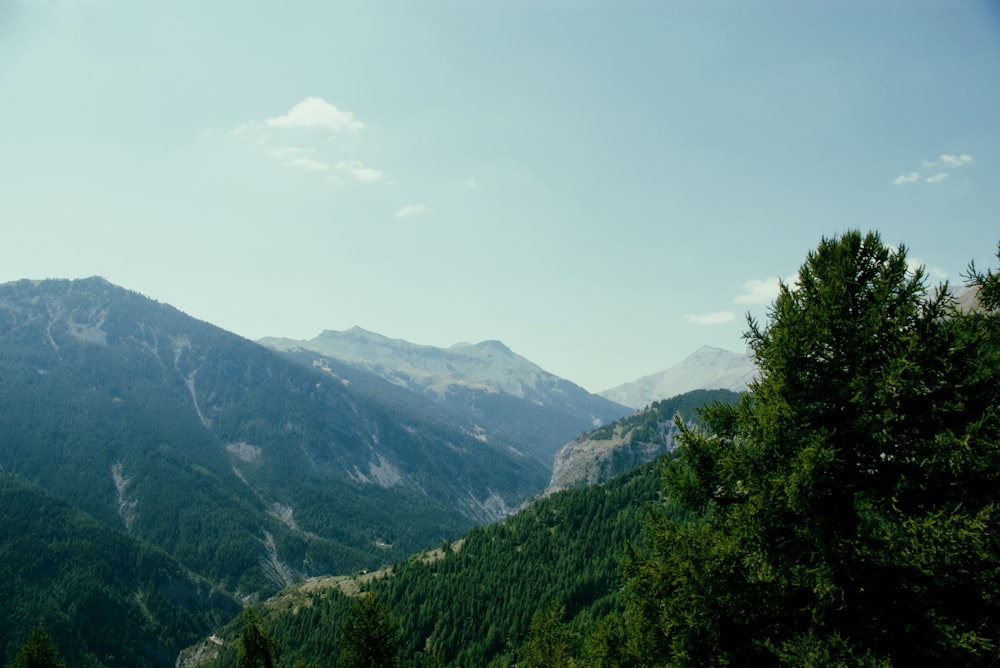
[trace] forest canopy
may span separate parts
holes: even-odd
[[[761,374],[736,406],[718,404],[705,411],[703,429],[681,425],[679,455],[664,466],[664,492],[694,514],[688,522],[654,514],[650,521],[648,549],[630,553],[626,594],[633,639],[647,663],[683,666],[734,665],[996,665],[1000,624],[1000,535],[997,512],[1000,469],[1000,320],[996,315],[998,275],[969,268],[969,284],[979,295],[979,307],[962,310],[946,287],[929,290],[923,270],[910,271],[905,247],[891,248],[874,233],[851,232],[824,241],[808,256],[794,283],[782,285],[766,326],[750,321],[746,337]]]

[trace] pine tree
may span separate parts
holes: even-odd
[[[694,521],[676,522],[657,514],[650,519],[648,553],[630,552],[626,593],[633,637],[654,665],[700,666],[719,665],[996,665],[1000,612],[1000,321],[994,312],[959,313],[943,288],[929,293],[922,270],[910,272],[905,250],[886,247],[876,235],[853,232],[823,242],[806,260],[794,285],[782,285],[765,328],[752,321],[746,336],[761,375],[736,407],[717,405],[704,412],[705,429],[681,428],[679,455],[663,472],[667,496],[695,514]],[[995,293],[996,275],[979,275],[987,297]]]
[[[350,609],[342,625],[342,641],[338,665],[342,668],[391,668],[400,665],[400,627],[388,607],[383,604],[371,593],[365,593],[360,596]]]
[[[252,607],[247,607],[242,614],[242,625],[238,643],[236,668],[274,668],[277,664],[275,657],[278,650],[278,643],[263,632],[263,620],[260,614]]]
[[[565,606],[555,603],[551,603],[539,609],[532,618],[527,639],[522,647],[523,665],[528,668],[566,668],[573,665],[571,642],[573,634],[563,620],[565,613]]]
[[[28,639],[20,648],[12,663],[9,664],[10,668],[66,668],[65,662],[59,657],[56,648],[40,623],[33,629]]]

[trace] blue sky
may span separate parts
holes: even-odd
[[[1000,226],[1000,8],[991,2],[905,1],[672,2],[501,0],[319,2],[258,0],[0,0],[0,279],[100,276],[242,335],[304,338],[353,325],[430,346],[496,339],[549,370],[595,392],[664,369],[705,344],[742,351],[746,313],[764,317],[778,276],[789,280],[819,239],[850,229],[878,230],[887,243],[904,243],[936,280],[958,281],[969,260],[992,268]]]

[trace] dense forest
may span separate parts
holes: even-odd
[[[163,551],[106,527],[76,509],[9,475],[0,473],[0,601],[0,657],[13,657],[36,624],[42,624],[71,666],[90,667],[125,665],[138,667],[168,665],[179,650],[203,636],[204,630],[227,620],[239,610],[239,603],[188,571]]]
[[[471,531],[461,543],[405,561],[384,574],[276,600],[261,618],[230,626],[216,665],[247,665],[248,636],[273,639],[261,652],[280,651],[281,665],[366,666],[378,654],[382,665],[585,666],[705,666],[732,665],[826,666],[995,665],[1000,661],[1000,525],[996,516],[1000,470],[1000,274],[969,269],[977,306],[963,308],[946,289],[929,290],[923,272],[909,267],[905,248],[886,247],[877,235],[852,232],[823,242],[807,258],[794,285],[783,285],[766,325],[750,321],[747,339],[761,374],[736,404],[717,402],[703,411],[703,427],[676,422],[679,444],[675,455],[601,486],[561,492],[498,524]]]
[[[645,517],[652,507],[666,508],[659,495],[661,463],[651,462],[602,486],[566,490],[539,501],[505,521],[468,532],[460,542],[444,544],[435,552],[419,554],[391,567],[391,574],[362,579],[360,591],[369,592],[387,607],[400,624],[402,656],[418,661],[438,660],[445,665],[506,665],[517,660],[535,614],[554,603],[563,606],[575,651],[581,649],[583,639],[598,627],[605,617],[619,608],[618,592],[622,584],[622,561],[627,543],[638,541]],[[330,580],[324,588],[301,586],[278,595],[262,608],[265,631],[281,644],[281,665],[293,666],[301,659],[311,665],[333,665],[341,650],[340,628],[359,591]],[[228,641],[212,667],[234,665],[239,623],[233,622],[221,635]]]
[[[175,565],[168,555],[112,531],[11,476],[0,476],[2,525],[0,593],[21,600],[37,586],[36,602],[9,606],[2,624],[4,658],[26,655],[26,646],[51,650],[39,633],[43,626],[72,666],[164,665],[141,650],[153,635],[174,633],[169,643],[190,638],[210,620],[231,620],[181,655],[182,666],[632,666],[991,666],[1000,663],[1000,340],[1000,274],[969,267],[970,300],[927,287],[924,273],[909,266],[905,247],[886,246],[876,234],[849,233],[823,241],[806,259],[794,284],[783,284],[766,323],[749,322],[746,338],[761,375],[737,401],[715,401],[701,411],[702,424],[674,419],[675,451],[602,484],[569,489],[535,501],[520,512],[385,568],[307,580],[231,618],[235,604]],[[655,405],[629,427],[633,434],[663,435],[666,406]],[[130,600],[113,600],[121,590],[134,593]],[[85,629],[81,617],[102,621]]]

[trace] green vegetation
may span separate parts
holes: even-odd
[[[659,505],[660,463],[654,461],[600,486],[568,490],[540,500],[503,522],[471,530],[460,542],[443,544],[439,550],[416,555],[392,567],[390,576],[361,576],[354,581],[398,620],[403,664],[469,666],[503,665],[519,660],[535,615],[555,604],[565,611],[566,640],[573,655],[582,651],[582,644],[594,632],[602,633],[606,641],[600,649],[594,641],[593,653],[615,654],[616,616],[621,614],[616,595],[622,580],[621,560],[626,543],[639,540],[648,506]],[[303,660],[311,665],[333,665],[340,655],[342,645],[340,629],[355,599],[343,593],[354,589],[339,580],[322,587],[302,586],[282,593],[264,605],[265,631],[281,643],[283,666]],[[232,624],[216,633],[227,640],[213,666],[232,666],[237,627]]]
[[[643,410],[617,421],[581,435],[577,440],[611,440],[615,433],[628,434],[630,441],[641,442],[652,442],[663,439],[672,432],[675,417],[679,415],[684,423],[701,423],[699,412],[702,407],[718,402],[734,403],[739,395],[732,391],[721,389],[712,390],[695,390],[653,403]]]
[[[9,668],[66,668],[65,663],[60,657],[56,648],[42,626],[38,624],[33,629],[27,641],[22,645],[13,661],[9,664]]]
[[[885,247],[876,235],[849,234],[822,243],[801,268],[797,284],[783,286],[765,328],[752,322],[747,337],[762,375],[736,407],[717,405],[705,414],[706,429],[683,429],[679,457],[665,469],[666,493],[696,515],[691,522],[658,515],[650,522],[650,549],[630,559],[627,598],[634,637],[652,663],[685,666],[736,665],[830,666],[995,665],[1000,659],[1000,542],[997,508],[1000,483],[1000,320],[995,313],[959,313],[943,290],[928,293],[922,272],[909,273],[905,253]],[[985,305],[995,307],[996,275],[976,275]]]
[[[710,401],[694,426],[689,411],[664,401],[608,429],[611,435],[663,436],[669,416],[681,445],[675,452],[600,485],[570,489],[539,500],[502,522],[472,529],[462,539],[402,560],[389,569],[303,583],[232,620],[205,647],[199,666],[411,665],[416,666],[707,666],[740,665],[828,666],[995,665],[1000,662],[1000,323],[1000,273],[969,271],[982,308],[961,311],[944,290],[928,290],[923,273],[909,271],[905,250],[888,247],[874,234],[850,233],[823,242],[807,258],[794,285],[783,285],[765,326],[752,321],[746,335],[761,375],[735,403],[730,395],[683,397],[684,402]],[[41,621],[53,643],[73,666],[172,666],[161,650],[199,637],[220,614],[207,583],[178,568],[171,557],[106,527],[13,477],[0,474],[0,598],[8,602],[0,619],[0,648],[6,661],[27,645],[28,630]],[[223,456],[221,470],[212,459],[199,460],[199,475],[221,477],[233,461]],[[248,466],[245,476],[266,491],[274,483]],[[322,494],[314,477],[293,493]],[[275,543],[296,541],[293,531],[275,535]],[[397,433],[388,418],[379,433]],[[308,526],[324,526],[318,510]],[[305,542],[286,551],[316,549]]]
[[[339,668],[393,668],[400,665],[400,630],[399,625],[388,608],[372,593],[367,593],[358,597],[348,612],[341,626],[342,631],[339,656],[337,664]]]
[[[0,665],[13,657],[31,629],[41,622],[71,666],[87,668],[105,665],[172,666],[177,653],[239,610],[236,601],[215,591],[208,582],[191,574],[164,552],[103,526],[89,517],[16,478],[0,472],[0,601]]]
[[[281,646],[273,639],[268,637],[262,629],[262,621],[258,612],[252,607],[248,607],[241,613],[242,625],[237,645],[236,668],[274,668],[277,664],[275,657]]]

